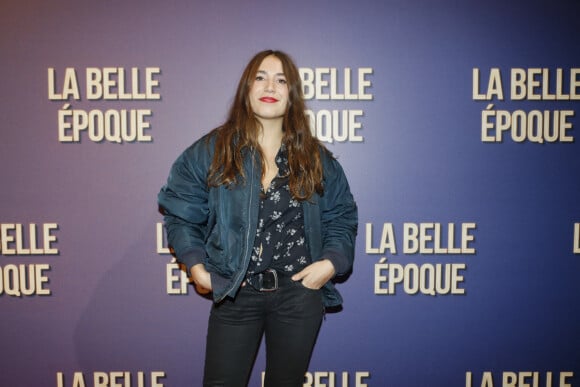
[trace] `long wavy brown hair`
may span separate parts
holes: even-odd
[[[262,62],[267,56],[274,56],[281,61],[289,92],[289,102],[283,121],[283,143],[287,147],[290,191],[294,199],[303,200],[309,199],[314,193],[323,194],[323,171],[320,155],[320,151],[328,152],[312,134],[307,116],[305,114],[305,105],[303,97],[301,80],[298,69],[290,57],[282,51],[265,50],[255,55],[247,65],[238,84],[237,91],[226,122],[214,130],[216,139],[214,156],[209,170],[208,183],[211,186],[238,184],[245,180],[243,161],[247,150],[256,150],[262,158],[262,172],[265,168],[263,153],[258,143],[258,137],[262,128],[250,105],[249,92]]]

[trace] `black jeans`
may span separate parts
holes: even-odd
[[[266,362],[265,387],[298,387],[303,385],[305,376],[324,313],[322,301],[321,291],[308,289],[299,282],[288,280],[282,283],[280,288],[271,292],[261,292],[248,285],[243,286],[235,299],[227,299],[213,306],[210,314],[207,338],[204,383],[204,387],[242,387],[247,385],[262,337],[265,333],[266,347]]]

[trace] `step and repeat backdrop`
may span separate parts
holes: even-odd
[[[309,387],[485,387],[510,386],[551,387],[580,386],[580,4],[573,1],[303,1],[92,1],[7,1],[0,4],[0,114],[0,385],[8,387],[164,387],[200,386],[210,299],[195,292],[169,252],[156,199],[174,160],[192,142],[223,122],[244,65],[256,52],[269,48],[287,51],[299,65],[313,133],[337,156],[346,172],[359,207],[360,220],[354,268],[347,280],[337,285],[345,299],[342,311],[327,314],[303,385]],[[265,355],[261,348],[249,385],[260,387]]]

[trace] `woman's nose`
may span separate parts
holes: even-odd
[[[275,80],[269,80],[266,82],[266,86],[265,90],[268,91],[274,91],[275,89]]]

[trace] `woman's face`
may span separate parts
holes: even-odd
[[[257,118],[262,122],[268,120],[277,120],[282,121],[287,109],[289,94],[286,78],[283,71],[283,67],[281,61],[276,57],[271,55],[264,58],[258,69],[257,73],[249,91],[249,95],[250,105]]]

